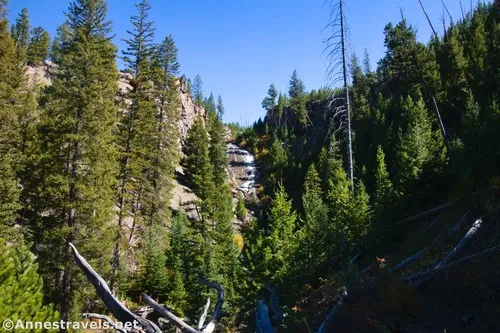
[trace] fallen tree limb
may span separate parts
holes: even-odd
[[[434,267],[434,269],[438,269],[442,266],[446,264],[455,258],[459,251],[461,251],[470,241],[477,233],[480,228],[482,224],[482,219],[480,218],[475,221],[473,225],[466,234],[449,254],[439,263]]]
[[[176,326],[182,330],[186,332],[193,333],[200,333],[195,329],[187,324],[181,319],[172,313],[167,309],[163,306],[159,304],[155,301],[148,295],[142,292],[142,297],[146,303],[152,307],[156,311],[161,315],[168,319]]]
[[[108,309],[119,322],[126,323],[133,323],[134,321],[140,324],[146,333],[161,333],[161,331],[155,324],[148,320],[134,314],[119,301],[111,292],[108,285],[102,278],[88,263],[79,253],[75,246],[71,243],[69,243],[73,253],[76,263],[84,273],[89,281],[94,285],[97,293]]]
[[[426,247],[420,251],[413,255],[407,258],[401,262],[393,268],[388,271],[389,274],[402,269],[411,263],[419,259],[422,255],[426,253],[432,248],[439,244],[444,239],[448,236],[458,231],[465,218],[468,214],[467,213],[455,224],[450,228],[445,231],[441,232],[435,239],[432,244]]]
[[[120,328],[117,326],[115,324],[112,320],[112,319],[107,316],[99,314],[93,313],[85,313],[81,316],[84,318],[93,319],[105,320],[104,321],[108,322],[111,327],[115,330],[122,333],[127,333],[124,329]]]
[[[492,251],[499,247],[490,248],[487,252],[481,251],[475,254],[453,261],[459,252],[465,248],[472,238],[476,235],[482,224],[482,219],[480,218],[474,222],[472,226],[466,234],[457,244],[447,256],[442,260],[431,268],[426,271],[421,272],[407,276],[404,280],[415,286],[420,286],[429,280],[434,272],[445,269],[451,266],[472,258],[483,253],[487,253],[491,250]]]
[[[498,245],[475,253],[456,260],[449,263],[438,268],[434,268],[427,271],[417,273],[407,277],[405,280],[406,281],[413,285],[419,286],[426,282],[430,279],[430,276],[434,273],[438,271],[444,270],[460,263],[477,258],[477,257],[492,253],[496,251],[500,251],[500,245]],[[415,283],[411,281],[418,281],[424,278],[425,280],[420,283]]]
[[[222,307],[224,299],[224,293],[223,289],[221,285],[217,283],[209,281],[200,276],[199,279],[199,283],[206,285],[216,290],[218,295],[218,299],[213,313],[211,321],[202,329],[197,330],[186,323],[180,318],[178,317],[163,306],[154,301],[151,297],[144,293],[142,295],[144,301],[160,314],[171,321],[177,327],[185,332],[192,333],[212,333],[215,329],[216,325],[218,321],[223,315],[222,311]]]
[[[203,309],[202,313],[200,316],[197,329],[200,330],[203,328],[204,324],[205,321],[207,316],[210,305],[210,298],[207,298],[207,302]]]
[[[330,312],[325,320],[321,325],[317,333],[326,333],[328,328],[329,323],[330,323],[343,304],[345,297],[347,297],[347,288],[343,287],[339,297],[339,300]]]

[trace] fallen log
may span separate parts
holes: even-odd
[[[435,239],[432,244],[426,247],[420,251],[413,255],[407,258],[401,262],[393,268],[388,271],[389,274],[402,269],[411,263],[419,259],[422,255],[426,253],[432,248],[441,243],[443,239],[452,234],[458,231],[468,213],[467,213],[455,224],[450,228],[445,231],[441,232]]]
[[[426,271],[416,273],[409,276],[404,279],[404,281],[408,282],[412,285],[419,287],[429,280],[434,272],[439,271],[463,261],[464,258],[457,260],[453,261],[457,254],[461,251],[470,243],[471,239],[475,236],[482,225],[482,219],[480,218],[474,222],[472,226],[466,234],[457,244],[447,256],[442,260],[431,268]],[[465,257],[465,258],[469,259],[475,257],[474,255]],[[496,246],[491,249],[497,248]]]
[[[482,224],[482,219],[480,218],[475,221],[473,225],[466,234],[449,254],[439,263],[434,267],[434,269],[438,269],[442,266],[446,264],[455,258],[459,251],[461,251],[470,241],[477,233],[480,228],[481,228]]]
[[[161,330],[154,323],[135,314],[127,308],[112,294],[108,285],[102,278],[88,263],[83,256],[80,255],[75,246],[71,243],[69,243],[73,253],[76,263],[84,273],[89,281],[94,285],[97,293],[113,316],[122,323],[132,323],[136,322],[139,323],[146,333],[161,333]]]
[[[317,333],[326,333],[328,328],[329,323],[330,323],[342,306],[344,300],[346,296],[347,298],[347,288],[343,287],[338,299],[338,301],[331,311],[330,312],[325,320],[321,325]]]

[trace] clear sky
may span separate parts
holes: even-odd
[[[150,17],[156,24],[158,42],[171,33],[178,47],[182,73],[193,79],[198,73],[202,77],[205,96],[212,92],[223,97],[226,111],[224,121],[238,121],[244,124],[252,122],[265,115],[260,103],[266,95],[269,85],[273,82],[280,91],[287,92],[290,76],[295,68],[308,90],[317,89],[325,85],[326,60],[323,52],[324,46],[322,42],[328,35],[328,31],[321,32],[329,20],[329,6],[324,4],[325,0],[150,0],[153,7]],[[351,31],[353,48],[358,56],[362,57],[365,48],[369,51],[373,69],[384,54],[383,29],[387,23],[400,21],[400,6],[408,21],[416,27],[420,41],[427,42],[431,32],[417,0],[346,0],[348,9],[347,18]],[[32,26],[42,26],[50,32],[53,37],[57,28],[64,20],[64,15],[70,0],[9,0],[10,16],[11,24],[24,6],[29,9]],[[108,0],[110,18],[113,22],[115,41],[119,48],[123,48],[122,38],[126,37],[126,30],[130,28],[129,17],[136,12],[133,4],[139,0]],[[443,7],[440,0],[422,0],[436,29],[441,35]],[[443,0],[455,21],[461,17],[459,0]],[[463,0],[464,5],[469,7],[469,0]]]

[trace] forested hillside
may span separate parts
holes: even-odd
[[[385,26],[385,56],[371,69],[368,51],[360,59],[345,49],[345,0],[331,1],[331,36],[326,45],[330,66],[327,71],[331,84],[308,91],[297,70],[292,73],[288,92],[279,92],[272,83],[261,104],[267,115],[249,127],[223,123],[225,108],[222,96],[205,95],[201,76],[190,79],[183,75],[173,35],[159,36],[149,15],[153,9],[148,0],[138,0],[129,24],[124,51],[116,48],[106,0],[71,0],[55,37],[41,27],[31,27],[29,9],[22,9],[14,23],[7,20],[8,0],[0,0],[0,290],[0,320],[78,321],[83,317],[100,320],[96,312],[121,321],[137,318],[144,332],[447,332],[494,332],[499,324],[500,173],[500,1],[481,3],[459,18],[453,18],[425,44],[418,42],[416,29],[405,18]],[[207,313],[214,313],[206,324]]]

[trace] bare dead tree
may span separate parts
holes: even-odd
[[[429,17],[421,0],[419,0],[420,5],[424,14],[425,15],[428,22],[431,28],[436,39],[438,40],[439,38],[437,33],[433,26],[431,21]]]
[[[444,8],[448,15],[450,21],[450,25],[453,21],[453,19],[445,3],[444,4],[444,0],[441,0],[441,2]]]
[[[346,23],[345,10],[345,0],[330,0],[330,21],[325,29],[327,28],[331,29],[332,33],[325,41],[326,45],[325,50],[327,54],[328,61],[327,76],[331,86],[333,87],[340,83],[343,88],[342,93],[342,103],[334,109],[334,117],[342,113],[339,129],[345,125],[347,167],[347,174],[350,185],[351,192],[354,191],[352,141],[351,118],[351,113],[348,76],[348,51],[350,47],[349,38],[349,29]]]
[[[462,2],[463,1],[459,0],[460,6],[462,17],[463,20],[465,20],[465,16],[463,7]]]
[[[136,323],[141,326],[144,333],[163,333],[155,323],[136,314],[130,310],[113,295],[107,283],[88,263],[83,256],[81,256],[75,246],[70,243],[69,245],[73,252],[77,264],[84,273],[88,281],[93,284],[99,296],[107,308],[113,315],[116,319],[123,323]],[[218,297],[211,320],[207,325],[204,325],[208,306],[206,306],[198,324],[198,330],[192,327],[163,306],[159,304],[146,294],[142,294],[143,299],[157,312],[169,320],[174,325],[185,332],[192,333],[213,333],[219,320],[224,314],[222,310],[224,299],[224,292],[223,288],[220,284],[206,280],[200,274],[198,282],[216,290]],[[112,323],[109,317],[97,314],[84,314],[83,316],[87,318],[93,318],[105,320]],[[123,329],[117,329],[119,331],[124,333]]]
[[[321,325],[317,333],[324,333],[328,332],[328,326],[340,309],[342,307],[344,299],[347,297],[347,288],[343,287],[338,297],[338,301],[330,312],[325,320]]]

